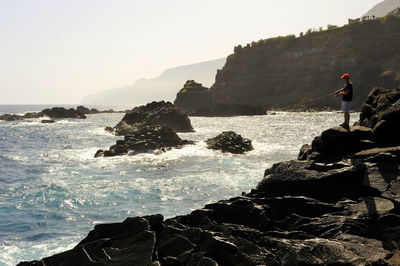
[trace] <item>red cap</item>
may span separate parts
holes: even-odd
[[[350,78],[350,75],[347,73],[346,73],[340,77],[342,78],[340,79],[343,79],[348,78],[346,79]]]

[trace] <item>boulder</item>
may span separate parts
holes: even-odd
[[[327,164],[323,163],[318,163],[311,161],[300,161],[295,160],[275,164],[269,169],[265,170],[264,178],[257,186],[257,192],[262,193],[268,196],[283,196],[287,195],[306,196],[329,201],[334,201],[346,197],[352,199],[357,199],[362,193],[362,183],[365,173],[365,166],[361,163],[353,165],[345,162]]]
[[[372,136],[372,131],[370,128],[359,126],[351,126],[349,131],[341,127],[337,127],[331,128],[322,132],[320,136],[314,138],[312,142],[312,150],[323,154],[336,155],[340,155],[361,150],[364,148],[364,140],[371,140]]]
[[[86,117],[85,115],[72,108],[68,109],[66,109],[62,107],[56,107],[49,109],[45,109],[40,112],[40,116],[46,116],[52,118],[59,119],[68,118],[81,119],[85,119]]]
[[[225,131],[213,138],[207,139],[206,141],[207,145],[207,149],[220,150],[223,152],[228,152],[236,154],[243,154],[244,152],[253,150],[252,143],[251,145],[251,140],[244,138],[240,135],[239,135],[232,131]]]
[[[128,112],[122,119],[114,128],[114,134],[119,136],[132,134],[134,132],[143,127],[150,126],[168,126],[176,132],[194,132],[193,128],[187,115],[182,112],[169,102],[159,101],[161,102],[153,102],[143,106],[136,107]]]
[[[393,89],[393,90],[377,87],[372,89],[361,109],[360,118],[360,124],[371,128],[373,139],[380,144],[400,144],[400,135],[397,131],[397,126],[400,121],[400,105],[399,101],[400,97],[400,89]]]
[[[147,152],[151,150],[157,150],[164,151],[168,150],[172,148],[180,148],[184,145],[189,144],[193,144],[193,141],[183,140],[169,127],[165,126],[148,126],[139,129],[135,131],[130,135],[124,137],[124,140],[118,140],[116,145],[111,146],[109,150],[104,151],[102,150],[98,150],[95,155],[95,157],[99,157],[104,156],[106,157],[113,156],[129,154],[127,155],[133,155],[138,153]]]

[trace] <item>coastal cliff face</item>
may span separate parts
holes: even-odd
[[[161,214],[129,218],[120,223],[98,224],[75,248],[38,261],[22,262],[19,265],[164,265],[374,265],[400,265],[400,157],[399,134],[393,135],[391,126],[382,128],[378,137],[374,134],[375,128],[382,120],[391,125],[400,123],[400,92],[374,88],[365,103],[374,107],[374,101],[391,103],[371,113],[362,112],[362,122],[370,117],[376,117],[378,123],[374,126],[354,126],[347,130],[341,127],[328,129],[314,139],[311,145],[305,145],[300,149],[299,159],[277,163],[267,170],[256,188],[240,196],[210,204],[189,214],[165,220]],[[381,140],[383,135],[395,137],[391,143]]]
[[[274,38],[255,42],[244,47],[238,46],[234,48],[234,53],[229,56],[223,69],[218,71],[215,84],[211,88],[213,100],[213,104],[233,104],[260,105],[268,108],[287,109],[337,109],[339,104],[336,97],[322,97],[344,86],[340,75],[347,72],[351,74],[354,88],[353,108],[358,110],[367,96],[371,87],[378,86],[389,88],[394,88],[400,86],[400,52],[398,48],[400,44],[400,16],[392,15],[384,18],[353,23],[339,28],[333,27],[329,30],[314,32],[309,32],[300,37],[291,36]]]

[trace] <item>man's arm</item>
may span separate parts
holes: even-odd
[[[335,97],[336,96],[343,95],[339,93],[342,93],[344,90],[344,88],[341,88],[337,90],[334,92]]]

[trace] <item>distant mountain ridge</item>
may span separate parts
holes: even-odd
[[[87,96],[81,100],[81,104],[100,104],[104,105],[117,104],[143,104],[148,102],[162,100],[169,101],[173,101],[178,91],[188,79],[195,79],[200,81],[207,86],[210,86],[214,83],[217,70],[221,68],[225,64],[226,58],[220,58],[213,60],[193,64],[180,66],[165,70],[159,77],[151,79],[139,79],[132,85],[111,89]]]
[[[371,16],[382,17],[386,15],[390,12],[394,10],[396,8],[400,6],[400,0],[385,0],[377,4],[365,14],[363,15],[366,16]]]

